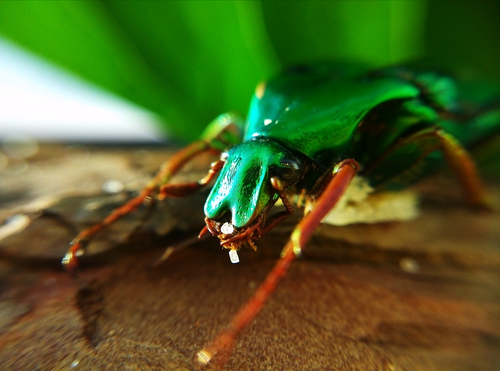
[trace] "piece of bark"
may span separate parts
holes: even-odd
[[[302,259],[296,261],[260,314],[238,339],[226,369],[462,370],[492,370],[500,363],[500,284],[499,263],[500,219],[498,213],[480,213],[453,201],[449,203],[424,202],[421,217],[411,222],[340,227],[322,226],[314,236]],[[117,248],[113,259],[101,263],[98,259],[78,272],[79,278],[73,279],[59,269],[55,258],[7,259],[0,266],[0,364],[3,369],[152,369],[193,369],[195,354],[221,331],[274,265],[296,219],[257,242],[257,253],[245,248],[240,253],[240,263],[233,266],[214,238],[208,239],[177,252],[159,266],[153,267],[170,241],[170,236],[149,245],[159,247],[145,250],[141,241],[131,243],[126,251]],[[31,236],[25,240],[26,248],[52,249]],[[500,199],[498,185],[487,190],[497,204]],[[106,162],[105,149],[101,158]],[[120,156],[131,156],[124,151]]]

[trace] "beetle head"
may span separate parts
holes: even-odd
[[[267,139],[265,140],[256,140],[240,144],[229,149],[223,156],[225,164],[205,204],[204,210],[206,217],[207,229],[221,240],[221,244],[228,249],[238,249],[240,245],[246,242],[253,246],[252,241],[259,238],[265,226],[266,216],[269,211],[285,189],[301,180],[304,172],[304,167],[298,157],[276,142]]]

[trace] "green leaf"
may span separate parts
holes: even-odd
[[[212,119],[223,112],[235,110],[245,113],[254,88],[258,82],[272,74],[284,65],[319,59],[339,59],[364,61],[374,66],[397,63],[416,58],[438,56],[436,62],[444,61],[450,64],[480,59],[480,63],[499,77],[500,49],[496,37],[500,32],[496,16],[499,7],[495,1],[459,2],[464,6],[455,6],[455,2],[342,0],[331,1],[101,1],[0,1],[0,34],[79,76],[153,112],[163,119],[166,131],[180,139],[193,140]]]

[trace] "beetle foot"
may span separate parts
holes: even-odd
[[[70,248],[62,260],[61,263],[65,269],[71,273],[77,268],[78,264],[78,257],[83,256],[84,252],[84,250],[83,246],[81,242],[76,242],[78,243],[72,243]]]

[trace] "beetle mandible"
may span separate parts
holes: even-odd
[[[427,70],[416,70],[404,67],[391,67],[370,71],[361,66],[322,62],[293,67],[257,86],[246,122],[234,113],[221,115],[208,126],[200,140],[189,145],[173,156],[138,195],[116,210],[100,223],[83,231],[71,243],[71,247],[61,263],[72,271],[77,265],[77,258],[84,254],[86,244],[96,233],[122,216],[135,210],[148,198],[183,197],[188,196],[215,181],[204,207],[206,225],[200,235],[210,233],[220,239],[220,245],[229,250],[232,261],[237,261],[237,252],[244,244],[255,248],[254,242],[293,213],[294,205],[306,205],[307,213],[293,231],[276,265],[249,301],[232,320],[228,328],[198,354],[198,361],[208,363],[215,354],[230,348],[237,335],[258,313],[291,263],[301,252],[314,230],[337,203],[357,174],[377,191],[402,188],[415,182],[447,162],[457,176],[469,205],[486,206],[485,195],[474,164],[466,149],[490,135],[498,133],[500,118],[500,101],[492,98],[490,102],[468,101],[464,103],[454,80],[446,75]],[[189,161],[205,151],[220,154],[220,159],[212,164],[208,174],[197,182],[171,184],[170,179]],[[284,206],[284,211],[270,213],[279,199]]]

